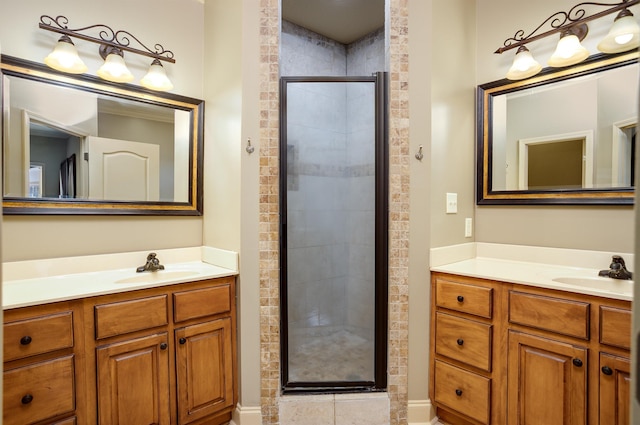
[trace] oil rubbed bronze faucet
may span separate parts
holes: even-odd
[[[601,270],[598,275],[602,277],[607,277],[615,279],[628,280],[632,280],[632,273],[626,269],[625,261],[621,256],[617,255],[612,255],[612,262],[607,270]]]
[[[136,271],[137,272],[151,271],[152,272],[165,269],[163,265],[161,265],[155,253],[151,252],[147,256],[146,264],[137,268]]]

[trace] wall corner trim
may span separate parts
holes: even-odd
[[[430,400],[408,400],[408,425],[435,425],[439,423],[434,411],[433,406]]]
[[[233,413],[233,417],[229,425],[262,425],[262,419],[261,410],[260,406],[242,406],[238,404],[235,411]]]

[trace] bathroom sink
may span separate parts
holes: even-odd
[[[631,280],[626,280],[614,279],[603,277],[572,276],[570,277],[560,277],[552,279],[555,282],[576,287],[595,289],[600,291],[613,292],[627,294],[632,294],[634,282]]]
[[[125,278],[115,281],[115,283],[123,284],[148,283],[158,283],[170,280],[188,277],[197,275],[199,272],[186,270],[184,271],[167,271],[162,270],[154,272],[144,272],[132,277]]]

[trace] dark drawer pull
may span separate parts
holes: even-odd
[[[23,345],[29,345],[32,341],[32,337],[28,336],[23,336],[20,340],[20,344]]]
[[[458,296],[457,297],[457,301],[461,303],[464,301],[464,297],[460,295]]]
[[[23,396],[21,400],[22,404],[26,404],[25,405],[30,403],[33,401],[33,397],[31,394],[27,394]]]
[[[183,337],[179,339],[179,343],[182,345],[184,345],[186,342],[187,341],[186,338]]]
[[[163,342],[163,343],[160,344],[160,349],[162,350],[166,350],[168,348],[168,344]]]
[[[461,389],[456,389],[455,392],[457,396],[461,396],[463,392],[462,391]]]
[[[605,366],[601,368],[602,372],[602,373],[609,376],[613,374],[613,370],[609,367],[607,366]]]
[[[464,344],[464,340],[460,338],[458,339],[456,340],[458,341],[456,341],[459,346],[462,346]]]
[[[582,367],[583,363],[582,360],[578,359],[579,358],[574,358],[572,361],[574,366],[578,367]]]

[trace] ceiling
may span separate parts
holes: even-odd
[[[330,38],[343,44],[350,44],[375,30],[384,26],[385,6],[385,0],[282,0],[282,15],[283,19]]]

